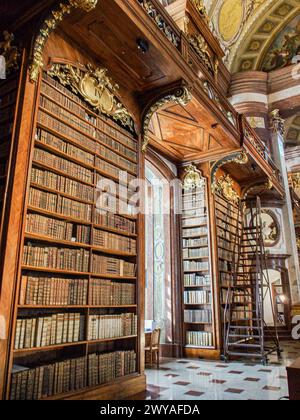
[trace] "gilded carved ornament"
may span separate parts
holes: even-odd
[[[281,135],[282,136],[284,136],[285,132],[285,120],[280,116],[280,112],[279,109],[274,109],[270,114],[270,119],[272,131]]]
[[[216,192],[222,195],[224,198],[233,203],[238,204],[240,199],[239,195],[237,193],[234,188],[234,182],[230,175],[224,175],[219,178],[215,184],[213,192],[216,193]]]
[[[15,39],[13,34],[7,31],[3,31],[3,41],[0,42],[0,55],[2,55],[3,56],[5,60],[5,64],[6,74],[10,74],[10,73],[19,69],[20,61],[20,53],[18,48],[14,45],[12,45]]]
[[[234,163],[242,165],[247,164],[249,160],[248,156],[244,150],[243,150],[227,156],[226,156],[217,162],[212,166],[211,173],[211,186],[213,194],[216,190],[217,182],[216,176],[218,170],[223,166],[229,163]]]
[[[53,64],[48,73],[52,77],[56,77],[63,86],[69,86],[74,93],[79,95],[97,111],[102,114],[109,116],[132,131],[134,131],[134,125],[133,120],[130,114],[122,104],[118,100],[115,95],[119,88],[107,75],[107,69],[101,68],[94,69],[89,63],[85,68],[78,68],[71,65]]]
[[[73,8],[77,9],[81,9],[86,12],[89,12],[95,8],[99,0],[69,0],[64,3],[60,3],[58,7],[50,13],[49,17],[45,21],[40,29],[39,33],[35,41],[33,49],[33,58],[30,67],[29,71],[30,75],[30,79],[32,82],[36,82],[38,78],[40,70],[43,68],[43,56],[44,48],[49,37],[52,32],[56,29],[60,22],[62,22],[66,16],[70,14]]]
[[[183,181],[183,189],[187,191],[191,190],[198,189],[202,190],[204,188],[205,184],[205,180],[202,176],[202,174],[193,163],[185,169],[185,175]]]
[[[160,99],[151,106],[147,112],[143,120],[143,138],[142,153],[146,153],[150,141],[149,132],[149,126],[152,118],[155,113],[156,112],[165,105],[169,103],[176,103],[180,105],[185,106],[191,101],[192,97],[190,92],[187,87],[180,87],[173,92],[168,94]]]
[[[192,0],[192,1],[196,8],[199,13],[204,20],[205,20],[208,25],[209,22],[209,18],[207,14],[206,7],[204,5],[204,1],[202,0]]]

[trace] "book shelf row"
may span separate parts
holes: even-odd
[[[33,368],[15,367],[12,377],[10,396],[10,400],[38,400],[45,399],[49,397],[79,391],[89,387],[93,387],[112,382],[116,379],[130,375],[136,372],[136,353],[133,351],[119,351],[110,353],[100,354],[94,353],[84,357],[75,358],[64,360],[59,362]]]
[[[54,346],[63,344],[78,343],[87,341],[113,339],[132,336],[136,336],[137,332],[137,315],[132,313],[112,314],[105,315],[93,314],[87,316],[87,332],[86,329],[86,316],[79,312],[75,313],[66,313],[48,314],[43,316],[29,317],[25,317],[20,314],[17,320],[14,350],[27,349],[31,349],[35,350],[39,348]]]
[[[24,306],[57,306],[61,307],[66,306],[114,306],[135,305],[135,284],[126,282],[114,281],[107,279],[94,279],[70,278],[47,275],[22,275],[20,294],[19,305]]]
[[[182,223],[182,248],[183,270],[183,312],[185,344],[186,349],[193,348],[194,351],[211,348],[214,341],[212,330],[213,326],[212,295],[210,269],[209,233],[208,222],[206,185],[202,188],[196,188],[192,190],[183,192],[182,203],[183,210]]]

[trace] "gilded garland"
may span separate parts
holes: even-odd
[[[146,153],[150,139],[149,134],[149,126],[152,118],[155,113],[161,108],[168,103],[176,103],[180,105],[186,106],[190,102],[192,98],[191,94],[187,88],[188,87],[180,87],[173,92],[168,94],[153,104],[149,109],[145,115],[143,122],[143,142],[142,149],[143,153]]]
[[[53,10],[50,15],[45,21],[40,29],[39,33],[35,41],[33,52],[33,57],[32,62],[29,69],[30,75],[30,80],[36,83],[40,71],[43,67],[43,56],[44,48],[49,37],[51,33],[52,33],[68,14],[70,14],[73,8],[83,9],[85,12],[89,12],[95,8],[99,0],[69,0],[64,3],[60,3],[57,9]]]
[[[130,114],[122,104],[118,100],[115,95],[119,88],[119,85],[113,83],[111,79],[107,75],[107,69],[101,68],[93,69],[89,63],[86,67],[78,68],[71,65],[53,64],[48,73],[52,77],[56,77],[63,86],[69,86],[74,93],[79,95],[97,111],[110,117],[132,131],[134,131],[134,123]]]

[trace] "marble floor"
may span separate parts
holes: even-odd
[[[288,396],[288,391],[286,367],[290,365],[296,358],[300,357],[300,341],[286,343],[281,345],[283,352],[281,361],[279,362],[277,356],[271,356],[268,366],[244,361],[225,363],[215,361],[191,360],[185,359],[179,360],[173,359],[163,360],[159,370],[155,369],[147,369],[147,395],[140,399],[155,400],[281,400]]]

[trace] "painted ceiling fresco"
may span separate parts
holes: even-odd
[[[282,68],[295,62],[295,61],[299,55],[299,62],[300,60],[300,15],[298,15],[279,33],[274,41],[271,46],[263,62],[262,67],[262,71],[271,71],[278,68]]]

